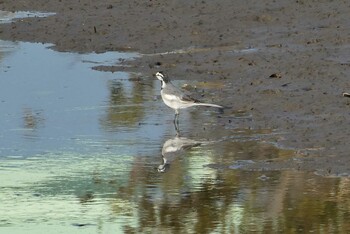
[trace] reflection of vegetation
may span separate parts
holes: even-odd
[[[7,55],[11,53],[19,47],[18,42],[13,42],[0,40],[0,61],[2,61]],[[3,67],[0,69],[4,69]]]
[[[19,175],[31,175],[30,181],[39,176],[42,171],[46,172],[41,180],[26,183],[22,186],[11,182],[11,187],[2,185],[10,196],[2,201],[2,208],[8,211],[10,219],[17,216],[24,219],[29,216],[33,222],[42,222],[43,218],[39,215],[49,215],[50,220],[60,219],[56,222],[76,222],[76,218],[83,223],[96,223],[103,231],[105,226],[109,228],[114,224],[122,225],[125,233],[283,233],[349,233],[350,183],[349,178],[325,178],[306,173],[287,171],[278,172],[230,170],[225,167],[214,169],[205,165],[210,164],[231,164],[236,160],[285,158],[285,152],[268,145],[255,142],[231,142],[227,141],[195,147],[188,150],[171,161],[171,168],[165,173],[158,173],[155,168],[160,158],[135,156],[107,155],[62,155],[41,160],[25,161],[28,165],[20,167],[20,172],[13,173],[13,180]],[[23,203],[30,205],[31,209],[23,210]],[[40,213],[34,209],[38,207],[45,210]],[[220,153],[215,149],[224,149]],[[235,151],[232,155],[227,153]]]
[[[126,225],[125,230],[136,232],[147,232],[156,227],[156,233],[161,231],[185,233],[248,233],[252,232],[263,233],[306,233],[310,232],[321,233],[323,229],[328,233],[345,233],[349,230],[348,215],[345,211],[349,209],[350,193],[348,188],[346,196],[338,196],[337,192],[339,188],[339,179],[332,179],[323,184],[324,178],[311,176],[305,173],[279,172],[269,172],[263,173],[271,179],[267,181],[258,180],[262,172],[246,172],[226,170],[218,172],[215,178],[203,180],[200,190],[193,192],[186,191],[186,172],[180,170],[181,176],[175,173],[171,175],[167,174],[159,186],[164,189],[158,195],[155,190],[152,196],[146,183],[152,184],[152,176],[141,176],[132,179],[139,182],[132,186],[138,190],[129,190],[124,196],[131,200],[138,199],[138,227],[134,228]],[[311,180],[319,185],[316,190]],[[175,185],[171,189],[168,183]],[[141,189],[142,184],[146,185]]]
[[[36,136],[36,132],[39,128],[43,126],[45,120],[42,116],[42,111],[34,111],[30,108],[24,108],[23,111],[23,126],[25,130],[30,130],[24,132],[24,137],[26,137],[28,139],[34,139]]]
[[[118,127],[125,126],[131,126],[136,124],[141,121],[144,116],[145,112],[143,104],[145,101],[145,91],[148,86],[136,81],[134,82],[127,82],[127,86],[131,84],[131,90],[127,90],[126,84],[116,80],[114,80],[109,83],[110,94],[107,112],[104,118],[101,119],[101,124],[104,128],[108,130],[112,130]]]
[[[38,128],[42,124],[44,120],[41,116],[41,112],[39,111],[38,111],[34,113],[32,109],[28,108],[25,108],[23,111],[23,116],[24,128],[34,130]]]
[[[250,232],[267,233],[301,233],[312,232],[319,233],[323,231],[344,233],[349,230],[350,225],[347,224],[348,214],[344,211],[348,210],[350,203],[350,190],[344,186],[344,180],[349,184],[349,180],[344,179],[326,179],[310,175],[306,173],[284,172],[248,172],[226,169],[216,170],[205,167],[199,162],[212,163],[223,163],[222,158],[218,154],[207,152],[205,147],[195,149],[184,157],[173,161],[171,169],[156,181],[154,173],[142,167],[133,168],[139,173],[132,173],[128,187],[118,192],[118,197],[131,201],[137,201],[137,227],[125,226],[125,232],[151,232],[208,233],[246,233]],[[256,159],[285,157],[286,153],[273,147],[250,142],[246,143],[231,143],[234,147],[229,149],[239,149],[241,159],[248,158],[254,154]],[[201,180],[195,177],[201,174]]]

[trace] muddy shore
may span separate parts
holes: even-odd
[[[28,0],[24,1],[0,1],[0,9],[9,11],[28,10],[56,12],[56,15],[45,18],[29,18],[6,24],[0,24],[0,39],[51,43],[55,44],[54,49],[61,51],[92,52],[116,51],[125,50],[138,52],[145,55],[133,61],[124,61],[123,66],[97,67],[96,70],[115,71],[123,70],[139,74],[140,79],[153,79],[152,74],[161,69],[175,79],[184,80],[193,80],[219,84],[210,89],[210,99],[229,107],[228,113],[246,113],[252,116],[252,120],[248,124],[240,119],[219,118],[219,122],[232,128],[271,129],[278,133],[268,140],[282,147],[295,149],[298,153],[298,157],[285,161],[256,163],[253,167],[269,169],[289,169],[315,171],[323,175],[337,175],[348,176],[350,172],[350,146],[347,142],[350,134],[350,98],[341,96],[343,92],[350,92],[349,72],[350,68],[350,44],[348,12],[350,3],[343,1],[257,1],[155,1],[109,1],[97,2],[87,0],[75,1],[62,0],[58,1]]]

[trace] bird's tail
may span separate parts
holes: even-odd
[[[207,103],[195,103],[195,105],[200,106],[208,106],[212,107],[221,108],[221,109],[225,107],[219,105]]]

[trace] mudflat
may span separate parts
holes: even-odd
[[[153,79],[152,75],[160,69],[174,79],[199,81],[210,86],[211,97],[216,97],[211,101],[230,107],[226,112],[248,114],[252,116],[250,121],[235,119],[219,118],[220,124],[238,128],[269,129],[274,132],[267,140],[281,147],[294,149],[299,156],[286,160],[257,162],[254,167],[274,170],[289,169],[315,171],[323,175],[338,176],[348,176],[350,172],[350,145],[348,139],[350,132],[350,98],[342,94],[350,91],[349,73],[350,69],[350,46],[348,11],[350,3],[346,1],[309,1],[303,0],[261,1],[231,0],[213,1],[200,0],[182,1],[123,1],[119,0],[93,1],[89,0],[71,1],[67,0],[51,1],[42,0],[8,1],[0,1],[0,9],[8,11],[17,11],[21,10],[55,12],[56,15],[45,18],[28,18],[5,24],[0,24],[0,39],[52,43],[55,50],[80,52],[135,51],[143,55],[135,60],[122,62],[122,66],[95,67],[95,69],[110,71],[127,71],[139,74],[140,79]]]

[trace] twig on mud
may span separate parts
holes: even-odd
[[[346,92],[342,93],[342,96],[345,97],[350,97],[350,93],[344,93]]]

